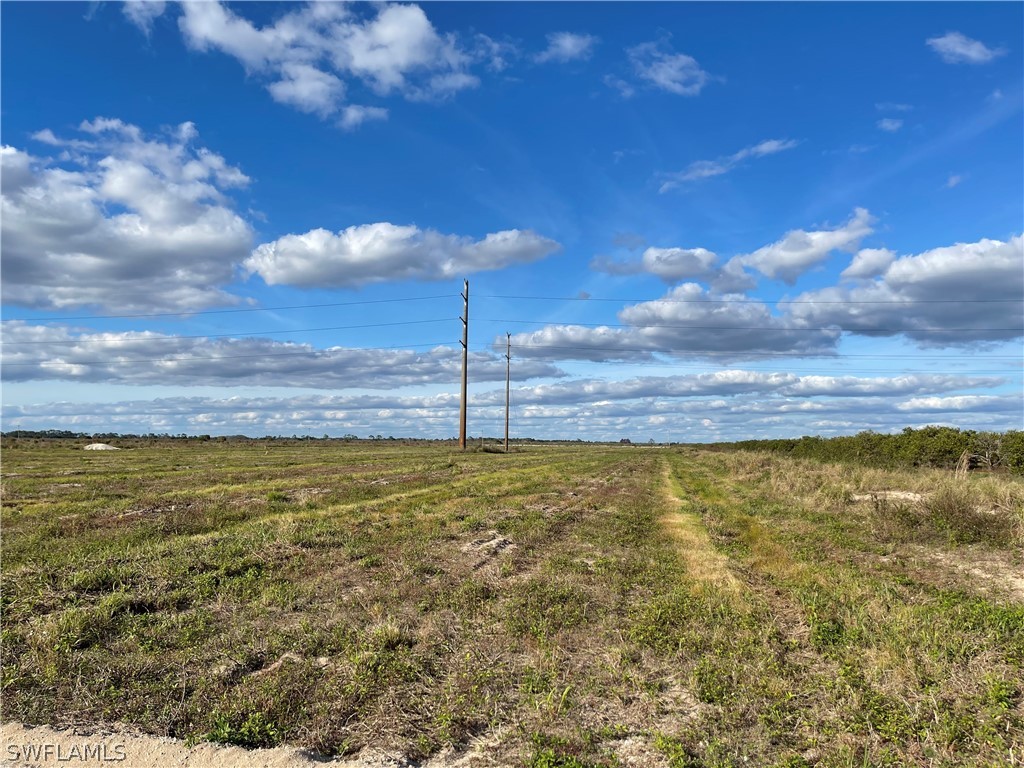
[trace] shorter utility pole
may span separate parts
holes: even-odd
[[[509,453],[509,421],[510,399],[510,354],[511,350],[510,343],[510,333],[507,333],[507,347],[506,358],[507,364],[506,387],[505,422],[505,452]]]
[[[464,293],[461,294],[464,300],[464,312],[461,318],[463,325],[462,348],[463,346],[462,361],[461,386],[460,415],[459,438],[459,446],[461,450],[466,450],[467,404],[468,358],[468,327],[469,305],[469,281],[464,279]]]

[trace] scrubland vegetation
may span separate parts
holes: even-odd
[[[888,468],[928,467],[954,469],[963,461],[967,468],[990,470],[1005,470],[1018,475],[1024,474],[1024,431],[1011,430],[1004,433],[982,432],[945,427],[931,426],[918,429],[908,428],[897,434],[884,434],[867,431],[856,435],[831,438],[808,436],[797,439],[754,440],[708,446],[720,449],[769,451],[791,456]]]
[[[384,443],[143,443],[119,452],[87,453],[75,441],[11,441],[3,451],[3,718],[57,724],[125,723],[156,734],[257,746],[291,742],[331,755],[380,745],[417,759],[474,745],[483,765],[575,766],[715,766],[1014,765],[1024,756],[1024,481],[1007,473],[892,470],[826,463],[763,452],[714,452],[675,447],[533,446],[508,455]]]

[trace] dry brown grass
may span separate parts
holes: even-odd
[[[699,514],[699,504],[689,499],[673,475],[671,466],[667,460],[663,468],[665,505],[668,511],[661,519],[664,528],[678,544],[680,556],[685,563],[687,574],[697,585],[709,585],[733,595],[738,595],[742,590],[742,585],[729,568],[729,558],[715,548]]]

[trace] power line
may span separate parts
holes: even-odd
[[[984,370],[912,369],[902,368],[897,370],[885,369],[852,368],[838,369],[810,368],[768,369],[748,366],[711,369],[695,367],[656,365],[642,366],[655,369],[680,370],[688,370],[698,373],[710,373],[729,371],[741,371],[746,373],[767,374],[792,374],[798,376],[825,376],[836,377],[851,376],[859,378],[867,376],[886,374],[890,377],[908,375],[961,376],[1005,376],[1019,371],[1002,369]]]
[[[144,318],[151,317],[189,317],[201,315],[280,311],[302,309],[325,308],[379,304],[421,301],[452,298],[453,294],[442,295],[388,299],[293,305],[270,307],[259,307],[211,310],[112,315],[57,316],[32,318],[4,318],[4,322],[12,321],[41,322],[76,320]]]
[[[705,330],[728,331],[826,332],[831,331],[858,333],[933,333],[956,332],[1009,332],[1024,333],[1024,328],[932,328],[928,329],[875,327],[865,328],[845,328],[837,326],[827,327],[786,327],[774,328],[767,326],[724,326],[640,324],[596,323],[575,322],[565,324],[577,326],[640,329],[645,328],[687,330]],[[558,324],[548,320],[525,320],[478,318],[478,322],[547,325]]]
[[[648,347],[633,347],[565,346],[553,344],[520,344],[515,345],[519,348],[526,347],[537,349],[562,349],[607,351],[646,352],[658,354],[678,354],[683,352],[700,357],[720,356],[725,357],[734,357],[737,353],[728,351],[710,351],[683,349],[652,349]],[[842,359],[848,357],[859,357],[884,359],[892,357],[907,359],[910,355],[906,353],[900,354],[889,354],[877,353],[869,354],[849,352],[830,354],[822,352],[809,352],[799,355],[803,357],[825,357],[833,359]],[[1019,360],[1023,358],[1018,354],[969,354],[961,356],[971,359],[982,357],[987,360]],[[914,354],[911,358],[923,360],[929,359],[942,360],[951,359],[949,354]],[[752,355],[759,357],[773,356],[782,357],[794,357],[794,352],[752,352]],[[494,344],[487,342],[473,345],[480,349],[495,350]]]
[[[646,352],[657,354],[677,355],[683,353],[699,357],[721,356],[726,357],[736,357],[738,353],[731,351],[721,351],[678,349],[655,349],[648,347],[613,347],[557,345],[518,343],[517,348],[549,349],[569,351]],[[911,353],[897,354],[880,354],[846,353],[833,355],[811,352],[798,355],[804,358],[814,357],[838,360],[848,358],[886,359],[891,358],[906,359]],[[987,360],[1011,360],[1018,361],[1022,359],[1020,355],[969,355],[970,358],[983,357]],[[774,356],[790,358],[797,356],[792,352],[782,352],[758,351],[750,354],[757,357]],[[912,354],[913,359],[924,359],[947,360],[951,358],[947,355],[922,355]],[[494,350],[493,343],[482,343],[475,346],[481,349]]]
[[[450,322],[452,318],[439,318],[441,319],[403,321],[397,322],[353,325],[268,331],[255,331],[247,334],[235,333],[163,336],[129,336],[110,339],[33,340],[29,341],[3,341],[3,345],[84,344],[113,344],[129,341],[173,341],[193,339],[226,338],[230,337],[250,339],[258,338],[262,336],[314,332],[399,326],[445,322]]]
[[[899,300],[808,300],[762,299],[705,299],[629,298],[585,297],[579,296],[569,297],[512,295],[483,295],[476,298],[485,299],[555,301],[665,303],[696,304],[831,304],[876,305],[895,304],[906,305],[910,304],[1017,303],[1024,303],[1024,298],[1016,299],[967,299]]]
[[[744,370],[751,370],[750,366],[761,365],[756,358],[769,357],[799,358],[795,363],[811,357],[824,358],[839,365],[848,358],[886,359],[895,358],[906,360],[909,355],[881,354],[874,355],[862,354],[838,355],[801,355],[790,352],[764,352],[745,358],[737,358],[736,352],[708,352],[638,348],[627,350],[617,348],[577,347],[519,344],[517,348],[551,349],[614,353],[624,351],[647,352],[652,354],[673,355],[685,352],[694,357],[706,357],[714,355],[729,357],[737,361],[733,368],[742,364]],[[949,370],[893,368],[875,369],[858,367],[839,369],[840,373],[885,373],[892,374],[915,373],[942,375],[967,375],[1018,374],[1022,372],[1022,367],[990,369],[959,369]],[[637,360],[626,363],[632,367],[707,370],[707,365],[699,362],[677,363],[658,360]],[[788,366],[785,370],[769,369],[759,369],[754,372],[809,374],[820,373],[837,376],[836,369],[806,368],[796,371]],[[913,355],[909,359],[948,362],[957,359],[942,355],[921,356]],[[985,362],[1004,360],[1019,361],[1020,356],[983,356]],[[597,364],[609,362],[619,365],[623,364],[621,359],[604,360],[584,360],[588,363]],[[473,345],[481,350],[494,352],[494,347],[489,344]],[[725,367],[731,363],[711,363]],[[977,356],[968,356],[964,359],[977,360]]]
[[[514,295],[493,295],[478,295],[478,299],[529,300],[540,301],[567,301],[708,304],[810,304],[870,305],[899,304],[979,304],[1024,303],[1024,299],[945,299],[904,301],[900,300],[807,300],[763,299],[695,299],[586,297],[574,296],[565,297]],[[191,317],[208,315],[282,311],[411,302],[454,298],[457,294],[441,294],[428,296],[344,302],[334,302],[211,310],[183,310],[175,312],[125,314],[108,314],[3,318],[3,322],[54,322],[74,320],[120,319],[164,317]]]

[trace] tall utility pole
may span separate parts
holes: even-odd
[[[505,452],[509,453],[509,420],[510,398],[510,333],[507,333],[507,349],[506,356],[507,364],[506,387],[505,425]]]
[[[464,282],[464,293],[460,295],[464,298],[464,313],[461,319],[464,324],[462,342],[463,349],[462,360],[461,392],[460,411],[459,444],[460,450],[466,450],[467,401],[468,333],[469,299],[469,283],[467,278]]]

